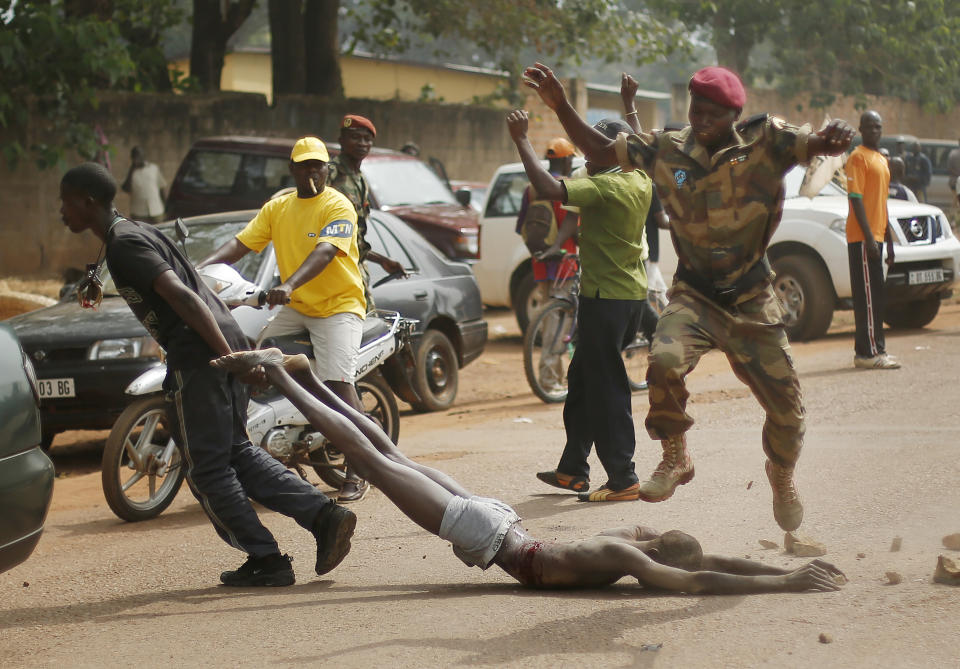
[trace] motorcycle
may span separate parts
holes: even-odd
[[[161,388],[167,367],[159,366],[145,372],[131,382],[124,392],[138,398],[127,406],[115,423],[106,442],[102,465],[102,484],[107,503],[119,518],[132,522],[156,517],[172,503],[184,479],[184,465],[167,424],[168,402]],[[417,322],[392,311],[376,310],[366,316],[359,353],[356,388],[365,413],[376,421],[396,444],[399,434],[399,412],[394,392],[406,400],[412,391],[412,375],[415,364],[409,344],[409,337]],[[250,439],[282,463],[307,478],[305,467],[312,467],[323,482],[338,490],[344,481],[346,465],[342,454],[319,432],[312,427],[288,399],[272,388],[252,390],[247,412],[247,429]],[[211,265],[200,270],[201,277],[234,312],[245,334],[253,342],[265,324],[265,292],[227,265]],[[313,349],[307,332],[264,340],[262,346],[275,346],[289,354],[303,353],[313,358]]]

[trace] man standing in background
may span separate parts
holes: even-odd
[[[886,239],[888,245],[887,264],[892,265],[894,261],[894,250],[888,222],[887,201],[889,189],[890,173],[886,160],[879,152],[878,147],[882,132],[882,119],[876,111],[867,111],[861,116],[859,128],[863,143],[852,152],[846,164],[848,198],[850,206],[846,226],[850,275],[855,318],[855,367],[869,369],[897,369],[901,364],[886,352],[883,331],[883,292],[882,243]]]
[[[157,165],[146,161],[143,153],[139,146],[135,146],[131,151],[131,164],[126,177],[121,187],[123,191],[129,193],[131,198],[130,213],[132,218],[140,221],[156,224],[162,221],[165,208],[165,190],[167,185]]]

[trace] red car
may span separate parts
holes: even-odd
[[[259,208],[274,192],[293,185],[287,165],[295,139],[228,136],[201,139],[194,144],[181,164],[171,185],[165,212],[170,219],[226,211]],[[466,197],[454,194],[429,166],[417,158],[391,150],[374,148],[362,163],[362,171],[370,186],[372,207],[392,213],[405,221],[450,259],[473,261],[479,259],[479,225],[477,211],[461,203]],[[332,156],[340,152],[338,143],[326,143]]]

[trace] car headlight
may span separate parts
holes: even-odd
[[[34,366],[28,356],[24,352],[23,357],[23,366],[30,386],[36,401],[39,405],[40,399],[40,392]]]
[[[830,230],[842,237],[846,240],[846,230],[847,218],[837,218],[832,221],[828,226]]]
[[[161,349],[152,337],[145,337],[112,339],[96,341],[90,348],[88,354],[88,360],[132,359],[137,358],[155,358],[159,359],[163,356]]]
[[[940,225],[941,233],[944,239],[949,239],[953,237],[953,231],[950,223],[948,219],[942,214],[938,215]]]

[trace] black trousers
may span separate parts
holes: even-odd
[[[272,534],[260,521],[250,499],[289,517],[309,531],[320,510],[333,503],[324,494],[249,440],[246,429],[247,389],[231,375],[211,367],[186,370],[168,370],[164,386],[172,402],[168,414],[186,464],[186,478],[191,490],[202,506],[219,536],[230,545],[257,558],[280,551]]]
[[[883,331],[883,315],[884,311],[883,286],[883,259],[870,260],[863,242],[848,243],[848,256],[855,321],[855,354],[860,357],[872,357],[885,353],[885,343]]]
[[[632,340],[640,325],[643,300],[621,300],[581,297],[578,312],[578,342],[568,373],[568,393],[563,410],[566,444],[557,469],[561,473],[577,476],[589,476],[587,459],[592,446],[596,446],[597,454],[608,478],[607,485],[610,489],[620,490],[639,482],[634,467],[635,435],[631,403],[631,392],[621,354],[623,347]]]

